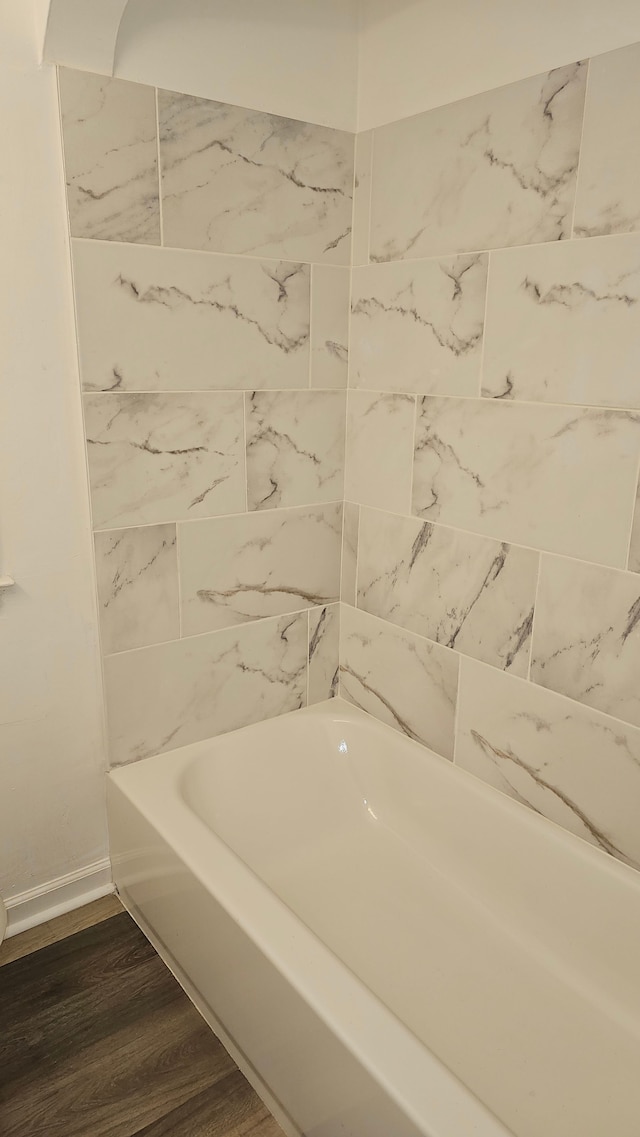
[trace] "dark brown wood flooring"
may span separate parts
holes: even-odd
[[[278,1126],[128,914],[122,913],[0,968],[0,1137],[250,1137],[283,1137]]]

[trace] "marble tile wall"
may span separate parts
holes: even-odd
[[[79,349],[93,522],[111,761],[124,763],[333,696],[338,688],[340,606],[343,530],[355,549],[352,510],[343,526],[344,469],[352,211],[355,138],[349,133],[122,81],[60,69],[59,80]]]
[[[357,138],[342,569],[341,694],[492,785],[623,861],[640,869],[640,444],[640,166],[636,143],[640,98],[640,44],[368,131]]]

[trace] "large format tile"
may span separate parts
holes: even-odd
[[[242,394],[215,393],[208,394],[98,394],[85,396],[85,420],[94,526],[101,529],[239,512],[245,508]]]
[[[71,232],[75,236],[121,241],[160,244],[160,221],[157,156],[155,90],[151,87],[90,73],[59,68],[59,80],[67,194]]]
[[[186,248],[348,264],[350,255],[354,136],[339,130],[168,91],[158,91],[164,242]]]
[[[301,707],[306,700],[308,625],[307,613],[251,623],[253,624],[106,657],[105,667],[111,764],[122,764],[207,738]]]
[[[358,133],[356,137],[355,156],[352,250],[352,265],[363,265],[369,263],[369,243],[371,200],[371,181],[374,131],[370,130]]]
[[[536,682],[631,723],[640,725],[640,580],[637,575],[561,558],[543,557],[536,609],[536,621],[532,655],[531,677]]]
[[[454,724],[459,657],[455,653],[344,604],[341,610],[341,653],[340,690],[343,697],[448,759],[453,755]]]
[[[180,526],[180,562],[182,626],[185,635],[215,630],[260,618],[327,604],[339,600],[342,509],[340,503],[312,507],[245,514],[190,523]]]
[[[308,687],[308,701],[310,705],[335,697],[338,693],[339,677],[339,653],[340,607],[337,603],[325,607],[313,609],[309,612],[309,638],[308,661],[309,668]]]
[[[358,607],[461,652],[518,675],[527,676],[539,556],[534,552],[441,526],[361,508],[358,567]]]
[[[318,388],[343,388],[347,387],[349,352],[349,312],[350,274],[348,269],[342,266],[314,265],[312,269],[312,299],[311,386]]]
[[[455,762],[498,789],[607,852],[640,869],[640,833],[637,805],[640,788],[640,732],[561,696],[464,658],[461,666]]]
[[[639,481],[637,492],[633,523],[631,537],[628,562],[628,568],[632,571],[640,573],[640,483]]]
[[[175,525],[169,524],[95,533],[96,569],[103,653],[117,652],[177,638],[179,634],[178,578]]]
[[[356,583],[359,521],[360,509],[359,505],[345,500],[344,504],[342,546],[341,581],[341,600],[352,605],[356,604]]]
[[[266,509],[342,499],[344,479],[345,395],[339,391],[297,391],[276,393],[256,392],[247,397],[246,414],[247,479],[249,509]]]
[[[513,542],[620,566],[626,563],[631,501],[640,448],[640,416],[608,410],[590,410],[499,401],[423,397],[418,404],[412,511],[422,517]]]
[[[487,273],[487,256],[477,255],[435,260],[400,262],[354,268],[352,277],[351,328],[351,386],[380,390],[477,396],[479,392],[482,339]]]
[[[371,260],[385,260],[465,252],[569,237],[584,98],[586,66],[574,64],[375,129],[372,196]]]
[[[351,501],[400,513],[410,513],[415,409],[415,397],[402,394],[382,394],[350,390],[348,398],[346,467],[345,476],[345,496]]]
[[[640,228],[640,156],[637,143],[637,126],[640,113],[640,44],[634,44],[592,59],[589,64],[589,83],[580,160],[574,228],[577,235],[588,236],[635,231]]]
[[[640,235],[534,246],[492,253],[483,368],[483,394],[488,397],[640,408]]]
[[[310,271],[307,265],[203,254],[191,251],[73,241],[76,302],[83,386],[88,390],[175,390],[301,387],[308,385],[310,298]]]

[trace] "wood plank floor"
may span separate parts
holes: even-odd
[[[278,1126],[131,918],[125,912],[0,967],[0,1134],[5,1137],[247,1137],[284,1137]]]

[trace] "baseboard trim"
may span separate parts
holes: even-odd
[[[10,937],[81,907],[114,891],[110,861],[107,857],[83,868],[64,875],[35,888],[16,895],[6,902],[8,922],[6,936]]]

